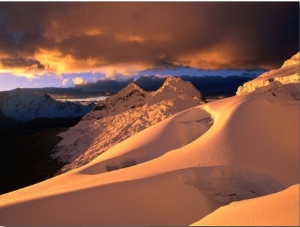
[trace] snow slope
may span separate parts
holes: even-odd
[[[181,78],[169,77],[164,83],[161,88],[153,92],[148,92],[144,91],[139,87],[133,83],[130,84],[118,93],[105,100],[98,103],[94,110],[87,114],[78,124],[67,131],[61,134],[62,140],[57,146],[55,155],[53,157],[65,162],[71,162],[63,168],[61,172],[65,172],[83,165],[89,162],[100,154],[122,141],[138,132],[167,118],[185,109],[204,103],[205,99],[201,93],[189,82],[183,81]]]
[[[287,83],[264,92],[252,92],[193,107],[183,111],[147,128],[112,147],[86,165],[35,185],[5,194],[0,196],[0,224],[5,225],[149,225],[216,225],[220,224],[237,225],[299,225],[299,99],[290,94],[299,93],[299,84]]]
[[[47,94],[36,92],[29,89],[15,89],[10,91],[5,95],[1,96],[0,105],[0,110],[4,116],[8,117],[21,122],[28,122],[35,119],[40,118],[73,118],[82,117],[92,109],[94,104],[86,106],[69,102],[61,102],[54,99]]]
[[[236,202],[231,203],[230,205],[220,208],[211,214],[207,216],[201,220],[192,224],[192,226],[239,226],[299,226],[300,221],[299,216],[299,206],[300,208],[299,199],[299,184],[296,184],[282,191],[272,194],[265,196],[259,198]],[[246,212],[240,212],[242,211],[248,211]]]
[[[239,87],[236,93],[238,95],[246,94],[252,92],[265,92],[274,89],[281,86],[281,85],[294,83],[299,84],[300,80],[299,73],[299,51],[298,53],[292,56],[291,59],[285,61],[281,68],[268,71],[268,72],[264,73],[258,77],[251,81],[250,81]],[[300,98],[300,97],[299,93],[295,94],[298,99]]]

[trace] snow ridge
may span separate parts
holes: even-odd
[[[72,118],[81,117],[87,113],[93,108],[94,104],[86,106],[69,102],[61,102],[54,99],[47,94],[36,92],[30,90],[24,89],[15,89],[8,92],[4,95],[0,101],[0,110],[4,116],[11,118],[17,121],[24,122],[28,122],[35,119],[40,118]]]
[[[244,84],[237,89],[236,95],[244,95],[250,93],[258,93],[273,92],[283,86],[289,84],[299,84],[300,80],[299,73],[299,52],[292,56],[289,60],[285,61],[281,68],[268,71],[268,72],[264,73],[255,79]],[[300,93],[300,89],[298,85],[296,86],[298,90],[290,95],[298,97]]]
[[[65,172],[83,165],[87,163],[111,147],[142,130],[163,120],[181,111],[191,107],[205,103],[206,101],[204,97],[190,82],[186,82],[179,78],[169,77],[158,91],[150,92],[144,91],[139,87],[133,83],[130,84],[118,93],[105,100],[99,102],[93,110],[89,113],[75,126],[71,128],[66,132],[59,134],[63,139],[56,147],[56,152],[53,157],[65,162],[71,162],[63,168],[61,172]]]
[[[299,64],[299,60],[300,52],[298,52],[289,59],[285,61],[281,67],[281,68],[296,64]]]

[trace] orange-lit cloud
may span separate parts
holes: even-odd
[[[270,68],[279,67],[283,61],[299,50],[299,4],[295,2],[4,2],[0,2],[0,72],[9,72],[28,77],[40,76],[49,72],[58,74],[86,72],[103,72],[110,78],[120,75],[129,76],[136,71],[146,69],[147,67],[162,68],[185,66],[206,69],[235,68]]]
[[[220,42],[219,44],[205,50],[201,51],[196,51],[180,55],[177,58],[173,63],[177,65],[181,65],[186,66],[211,70],[214,70],[222,68],[228,68],[229,64],[233,68],[238,68],[242,66],[239,63],[241,49],[233,44]],[[249,67],[249,65],[245,64],[241,67]]]
[[[85,84],[85,82],[82,77],[77,77],[73,79],[74,86],[75,85],[80,85]]]
[[[0,63],[0,73],[12,73],[18,76],[23,76],[29,78],[33,78],[40,74],[44,74],[43,73],[45,69],[44,65],[40,63],[40,62],[33,57],[26,57],[28,58],[21,57],[17,57],[3,56],[3,54]]]
[[[135,63],[136,64],[124,64],[120,63],[111,65],[105,61],[101,62],[99,58],[93,58],[95,59],[89,58],[84,60],[75,58],[71,55],[65,55],[56,50],[57,51],[51,50],[39,49],[39,51],[35,54],[35,58],[40,62],[42,62],[48,72],[54,73],[60,75],[64,73],[73,73],[89,71],[94,72],[92,73],[99,72],[105,74],[107,78],[114,78],[118,76],[118,75],[129,76],[136,74],[138,71],[146,69],[154,65],[139,64]]]
[[[99,60],[90,58],[84,60],[82,59],[77,59],[73,56],[70,54],[64,54],[60,52],[57,50],[50,50],[42,49],[40,48],[35,54],[35,59],[37,59],[40,63],[41,61],[46,68],[46,71],[55,73],[59,75],[63,73],[71,73],[83,71],[88,71],[91,69],[96,67],[101,64]]]

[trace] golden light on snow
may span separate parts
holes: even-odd
[[[299,74],[299,55],[295,55],[284,67],[272,70],[249,82],[244,88],[243,93],[224,99],[199,105],[199,100],[195,99],[196,91],[180,78],[168,78],[159,90],[152,92],[145,92],[133,83],[105,101],[107,109],[102,113],[103,106],[98,106],[100,111],[92,111],[75,126],[60,134],[62,138],[58,145],[57,158],[71,162],[66,168],[72,168],[68,172],[26,188],[0,195],[0,223],[6,225],[164,225],[234,225],[299,225],[299,171],[294,171],[299,168]],[[259,81],[271,79],[268,85]],[[123,100],[120,105],[116,104],[118,100]],[[83,81],[78,77],[78,83]]]

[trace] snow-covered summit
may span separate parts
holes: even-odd
[[[28,122],[35,119],[40,118],[72,118],[81,117],[87,113],[93,108],[93,104],[86,106],[69,102],[61,102],[54,99],[47,94],[42,93],[33,91],[29,89],[15,89],[8,92],[1,96],[2,98],[0,101],[0,110],[5,117],[8,117],[21,122]]]
[[[104,100],[99,101],[95,108],[94,107],[94,111],[103,111],[100,113],[104,116],[112,114],[116,114],[136,107],[137,106],[141,106],[145,104],[146,100],[145,98],[148,94],[148,92],[142,90],[140,87],[133,83],[130,83],[130,84],[121,90],[116,94]]]
[[[299,60],[300,52],[298,52],[289,59],[285,61],[283,65],[280,67],[282,68],[292,65],[298,64],[299,66]]]
[[[291,92],[292,96],[299,96],[300,92],[299,84],[300,80],[299,73],[299,51],[297,54],[293,55],[290,59],[285,61],[281,68],[271,70],[264,73],[255,79],[246,83],[239,87],[236,93],[238,95],[242,95],[247,94],[253,92],[257,93],[268,92],[273,92],[277,90],[284,85],[291,84],[295,85],[289,85],[290,87],[294,87],[293,90],[298,90]]]
[[[89,162],[94,158],[116,144],[144,129],[161,121],[185,109],[201,104],[205,103],[205,98],[190,82],[186,82],[179,78],[169,77],[157,91],[151,92],[144,91],[138,86],[133,83],[130,84],[118,93],[98,103],[93,111],[84,116],[78,124],[60,135],[64,139],[57,145],[57,151],[54,157],[65,162],[71,162],[63,170],[64,172],[83,165]]]
[[[173,102],[181,102],[180,105],[185,105],[187,99],[194,98],[192,99],[199,100],[199,99],[204,103],[206,103],[206,100],[202,93],[195,88],[189,81],[183,81],[182,79],[174,77],[168,77],[164,83],[158,90],[151,93],[151,97],[148,102],[148,105],[151,105],[160,101],[161,100],[173,100]]]

